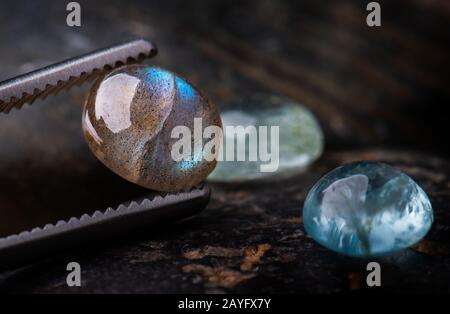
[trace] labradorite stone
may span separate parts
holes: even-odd
[[[161,191],[173,191],[187,189],[200,183],[215,168],[216,160],[200,158],[189,160],[174,161],[171,157],[172,145],[180,138],[171,138],[171,132],[175,126],[186,126],[191,132],[191,137],[194,141],[194,118],[202,118],[202,130],[211,125],[221,126],[220,116],[215,106],[210,102],[196,89],[184,79],[163,69],[138,65],[133,65],[117,69],[96,82],[92,87],[85,103],[82,122],[85,138],[90,148],[97,158],[115,173],[132,182],[151,189]],[[201,133],[199,141],[203,141]]]
[[[372,162],[357,162],[337,168],[327,174],[315,184],[306,198],[303,210],[303,220],[306,231],[319,243],[332,250],[349,256],[366,257],[381,255],[395,252],[411,246],[423,238],[429,230],[433,221],[433,211],[429,198],[416,182],[408,176],[397,169],[382,163]]]
[[[230,142],[234,142],[235,151],[239,145],[245,145],[245,161],[236,161],[237,157],[235,152],[235,161],[230,161],[224,157],[223,161],[219,161],[215,169],[208,178],[209,181],[226,182],[242,182],[261,179],[285,178],[302,172],[323,153],[323,135],[321,127],[312,113],[306,108],[293,100],[272,95],[259,94],[255,96],[244,98],[240,100],[224,104],[220,108],[224,131],[223,150],[225,151]],[[236,136],[227,136],[225,130],[226,126],[255,126],[260,138],[259,126],[268,126],[267,132],[270,138],[270,127],[279,125],[279,168],[274,172],[262,172],[260,166],[269,162],[262,161],[259,155],[256,161],[250,161],[249,154],[249,137],[245,139],[245,143]],[[273,152],[269,138],[267,152]],[[258,152],[260,147],[258,140]]]

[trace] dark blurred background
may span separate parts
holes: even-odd
[[[368,27],[366,23],[366,1],[259,1],[136,1],[79,1],[82,9],[82,27],[66,26],[66,1],[16,1],[0,1],[0,81],[57,61],[131,38],[142,37],[157,42],[159,54],[147,63],[156,64],[180,74],[194,83],[217,105],[258,92],[278,94],[290,97],[303,104],[316,114],[325,132],[326,151],[323,156],[338,156],[342,162],[374,156],[384,158],[394,151],[402,158],[440,165],[450,157],[449,134],[449,107],[450,6],[447,0],[412,0],[380,1],[382,27]],[[106,170],[90,153],[81,133],[81,115],[82,103],[89,86],[82,86],[6,115],[0,114],[0,236],[49,222],[79,214],[81,210],[96,210],[142,194],[144,190],[127,183]],[[301,207],[301,200],[313,180],[299,187],[302,195],[294,198],[298,205],[290,214],[294,215]],[[321,161],[317,175],[330,168],[330,164]],[[380,152],[371,156],[366,150]],[[212,207],[220,208],[214,201]],[[220,196],[220,187],[215,188]],[[233,194],[237,198],[246,196]]]

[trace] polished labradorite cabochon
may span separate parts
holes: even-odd
[[[429,198],[414,180],[399,170],[383,163],[371,162],[358,162],[339,167],[327,174],[316,183],[307,196],[303,210],[303,220],[306,231],[319,243],[332,250],[350,256],[365,257],[381,255],[395,252],[411,246],[423,238],[429,230],[433,221],[433,211]]]
[[[223,147],[224,153],[229,148],[230,142],[235,142],[232,146],[235,151],[235,160],[231,161],[225,158],[218,162],[217,166],[208,178],[209,181],[226,182],[243,182],[257,180],[270,180],[278,178],[285,178],[302,172],[322,154],[324,142],[322,129],[312,112],[302,105],[288,98],[270,94],[258,94],[222,104],[220,109],[224,130],[229,126],[255,127],[258,138],[257,146],[258,156],[256,161],[250,160],[250,150],[249,137],[243,138],[224,132]],[[267,165],[272,162],[263,160],[260,155],[262,131],[260,127],[267,127],[267,151],[271,156],[271,160],[275,159],[274,150],[278,149],[278,166],[275,171],[261,171],[261,165]],[[272,147],[271,129],[274,125],[279,127],[278,147]],[[237,161],[236,153],[238,146],[245,146],[245,161]]]
[[[215,158],[195,158],[197,159],[176,161],[172,158],[171,151],[173,144],[179,139],[170,137],[175,126],[185,126],[191,130],[192,141],[194,141],[194,118],[201,118],[202,130],[211,125],[222,126],[219,113],[214,105],[210,102],[196,89],[184,79],[168,71],[158,68],[140,65],[124,66],[113,71],[95,83],[91,89],[84,106],[82,121],[85,138],[90,148],[97,158],[115,173],[132,182],[151,189],[161,191],[173,191],[191,188],[203,181],[216,165]]]

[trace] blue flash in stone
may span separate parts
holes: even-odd
[[[202,147],[203,134],[206,128],[214,126],[220,128],[222,124],[219,113],[214,105],[186,80],[173,73],[163,69],[141,65],[128,65],[114,70],[98,80],[92,87],[85,103],[83,111],[83,130],[87,143],[96,157],[115,173],[126,179],[149,189],[166,192],[187,190],[201,183],[215,169],[217,152],[209,152],[204,159]],[[172,157],[173,148],[179,140],[171,135],[176,127],[184,127],[185,134],[194,135],[194,152],[189,159],[178,161]],[[202,120],[198,128],[195,123],[197,119]],[[196,133],[200,133],[199,140],[196,139]]]
[[[303,220],[306,231],[319,243],[332,250],[346,255],[358,257],[366,257],[382,255],[397,252],[414,244],[423,238],[429,230],[433,221],[433,210],[429,199],[426,194],[413,179],[400,171],[383,163],[371,162],[358,162],[339,167],[330,172],[320,179],[311,190],[306,198],[303,210]]]
[[[197,94],[194,90],[190,84],[189,84],[183,79],[179,77],[176,77],[175,79],[178,91],[180,94],[185,100],[185,104],[190,105],[192,105],[192,101],[194,101],[197,96]]]
[[[195,169],[196,166],[200,163],[201,163],[203,156],[203,151],[200,151],[200,152],[193,156],[193,158],[188,159],[184,159],[178,162],[179,168],[182,170],[186,170]]]

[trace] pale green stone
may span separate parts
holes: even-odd
[[[209,181],[232,182],[241,182],[259,179],[286,177],[295,175],[303,171],[323,153],[323,134],[321,128],[313,114],[304,106],[289,99],[268,95],[259,95],[220,106],[223,129],[227,126],[255,126],[258,131],[258,126],[267,126],[269,135],[271,126],[279,126],[279,168],[274,172],[261,172],[260,165],[269,163],[261,161],[259,154],[257,161],[249,161],[249,146],[247,137],[246,154],[245,161],[219,161],[215,169],[208,178]],[[225,133],[223,148],[225,152],[227,141],[234,141],[234,149],[240,144],[235,136],[227,139]],[[269,141],[269,153],[271,150]]]

